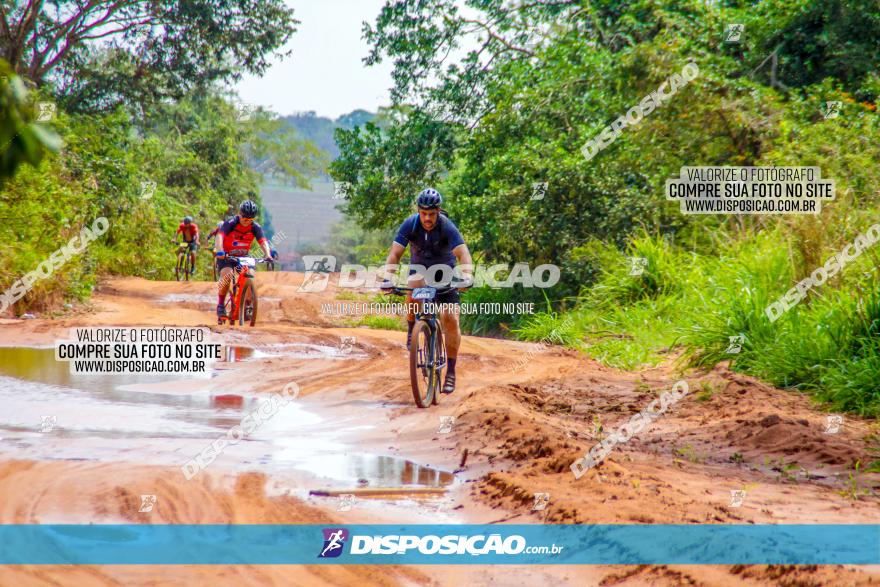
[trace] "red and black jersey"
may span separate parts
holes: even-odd
[[[184,242],[191,242],[195,241],[199,233],[199,230],[197,224],[193,222],[188,226],[183,223],[180,224],[177,230],[176,234],[183,234]]]
[[[240,217],[236,216],[231,220],[223,223],[218,232],[223,235],[223,249],[227,254],[235,256],[247,256],[252,244],[255,239],[260,243],[268,243],[265,237],[261,227],[258,223],[254,222],[246,228],[240,221]]]

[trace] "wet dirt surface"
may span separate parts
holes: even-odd
[[[301,273],[259,274],[259,294],[280,299],[259,316],[257,328],[216,329],[209,311],[157,302],[165,295],[210,295],[213,284],[114,279],[101,285],[92,310],[53,320],[0,320],[0,346],[50,346],[73,325],[162,325],[212,327],[232,350],[207,379],[91,382],[64,380],[62,375],[29,376],[19,360],[0,360],[0,399],[7,407],[0,422],[0,522],[305,523],[433,522],[594,523],[880,523],[880,477],[854,468],[880,458],[876,423],[848,416],[838,432],[828,433],[828,415],[803,396],[719,368],[683,374],[692,392],[577,481],[567,467],[682,376],[669,366],[630,373],[607,368],[578,353],[503,340],[465,337],[459,359],[459,389],[434,408],[419,411],[411,401],[402,332],[347,328],[320,313],[320,304],[335,300],[336,293],[298,294]],[[395,585],[469,584],[530,585],[541,582],[576,585],[879,585],[878,569],[842,567],[729,566],[445,567],[183,567],[146,570],[129,567],[83,567],[66,576],[63,568],[0,568],[0,584],[45,584],[61,577],[78,584],[159,583]],[[255,404],[292,380],[300,386],[300,396],[241,443],[226,450],[207,470],[187,482],[178,467]],[[312,489],[362,487],[392,482],[447,489],[441,498],[359,499],[351,511],[338,512],[336,498],[309,496]],[[158,506],[148,517],[137,512],[140,494],[157,494]],[[41,415],[57,414],[57,432],[40,432]],[[537,491],[551,494],[545,510],[531,510]],[[512,368],[527,350],[536,354],[526,369]],[[454,417],[454,427],[440,433],[440,417]],[[730,491],[745,491],[743,502],[733,506]]]
[[[5,446],[13,449],[18,458],[41,460],[135,460],[152,464],[181,465],[181,454],[194,455],[240,422],[246,413],[256,411],[266,399],[252,393],[214,393],[208,383],[212,374],[188,377],[132,374],[107,375],[71,374],[67,363],[56,362],[52,348],[6,347],[0,353],[0,401],[6,408],[0,415],[0,457]],[[362,486],[396,487],[407,486],[441,487],[453,483],[452,473],[440,471],[394,456],[365,454],[356,452],[356,435],[364,426],[356,421],[349,424],[327,412],[322,418],[309,410],[308,402],[286,404],[227,457],[219,459],[218,466],[245,470],[256,467],[272,475],[296,470],[325,481],[329,487]],[[252,361],[275,356],[249,347],[229,346],[225,357],[231,362]],[[303,359],[306,353],[294,352],[295,358]],[[310,357],[322,356],[318,350],[311,351]]]

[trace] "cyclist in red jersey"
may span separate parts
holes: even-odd
[[[227,255],[240,257],[248,254],[254,240],[258,242],[264,254],[266,260],[271,260],[271,250],[260,225],[254,221],[259,209],[255,202],[246,199],[239,207],[239,215],[223,223],[216,235],[215,248],[220,272],[219,279],[219,295],[217,311],[218,318],[226,316],[225,305],[225,298],[231,282],[232,270],[236,263],[227,259]]]
[[[191,259],[191,265],[193,269],[193,275],[195,272],[195,256],[199,246],[199,229],[197,224],[193,222],[192,216],[185,216],[182,222],[179,226],[176,233],[175,240],[178,243],[177,237],[182,235],[183,241],[188,244],[188,248]]]

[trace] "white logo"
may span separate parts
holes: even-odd
[[[154,506],[157,502],[157,499],[155,495],[141,495],[142,504],[139,509],[139,513],[147,513],[152,512]]]
[[[51,416],[41,416],[41,432],[46,433],[50,432],[56,427],[57,423],[57,417],[53,415]]]
[[[339,494],[339,503],[336,511],[345,512],[351,511],[356,499],[354,494]]]
[[[629,275],[632,276],[639,276],[643,274],[646,267],[648,263],[648,259],[641,257],[628,257],[631,264]]]
[[[548,186],[548,182],[536,182],[532,184],[532,192],[530,200],[537,201],[543,200],[546,194]]]
[[[336,266],[336,257],[329,255],[303,255],[303,260],[306,272],[303,281],[298,290],[300,292],[304,292],[311,293],[324,291],[329,283],[330,273],[334,271]]]
[[[624,128],[637,126],[647,116],[670,100],[680,89],[696,78],[699,74],[699,68],[694,61],[689,61],[682,69],[680,74],[674,73],[653,92],[646,96],[637,104],[631,107],[625,114],[618,117],[581,147],[581,152],[587,161],[591,160],[600,152],[612,144],[622,132]]]
[[[545,510],[549,502],[550,498],[550,493],[534,493],[534,500],[532,508],[532,511],[540,511]]]
[[[826,101],[822,110],[823,117],[826,119],[831,119],[835,118],[839,116],[842,103],[841,101]]]
[[[350,182],[346,182],[334,181],[334,188],[333,199],[345,199],[352,194],[352,185]]]
[[[155,192],[157,185],[155,181],[150,180],[141,181],[140,199],[144,200],[151,199]]]
[[[731,496],[730,507],[740,507],[745,499],[746,494],[746,490],[731,490],[730,492]]]
[[[354,345],[356,341],[356,338],[351,336],[342,336],[340,342],[339,349],[341,353],[346,354],[352,352]]]
[[[50,121],[55,118],[56,110],[56,104],[49,102],[37,102],[38,110],[38,114],[36,120],[38,122],[46,122]]]
[[[729,43],[736,43],[740,42],[741,37],[744,31],[744,24],[727,24],[724,33],[724,42]]]
[[[842,426],[843,426],[844,420],[843,416],[839,415],[829,415],[827,417],[826,428],[824,432],[827,434],[835,434],[839,433]]]
[[[725,352],[728,354],[738,354],[741,350],[746,338],[744,334],[737,334],[739,335],[729,336],[729,344]]]
[[[240,122],[245,122],[250,121],[253,115],[256,111],[256,106],[253,104],[241,102],[235,103],[236,116],[236,120]]]
[[[446,434],[451,432],[454,425],[455,420],[455,416],[440,416],[440,425],[437,432],[441,434]]]
[[[452,555],[457,553],[478,556],[491,554],[500,555],[515,555],[523,552],[527,546],[526,538],[519,535],[510,535],[504,538],[499,534],[491,534],[487,536],[482,534],[474,536],[460,535],[430,536],[402,535],[353,535],[350,551],[352,555],[368,554],[379,555],[406,555],[407,551],[415,549],[421,554],[437,556]],[[551,554],[558,554],[566,547],[554,545],[546,547]]]

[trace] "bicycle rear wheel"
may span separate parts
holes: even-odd
[[[426,408],[430,406],[435,395],[436,387],[436,374],[434,366],[435,352],[435,338],[428,323],[422,320],[417,320],[413,328],[410,349],[410,366],[411,384],[413,395],[416,405],[420,408]]]
[[[442,329],[438,326],[435,338],[435,362],[437,366],[435,370],[434,385],[434,391],[432,401],[433,405],[438,405],[439,401],[440,391],[444,382],[443,378],[444,368],[446,364],[446,359],[445,346]]]
[[[243,325],[247,322],[252,328],[255,324],[257,315],[257,296],[253,280],[247,279],[243,287],[240,304],[239,313],[239,324]]]

